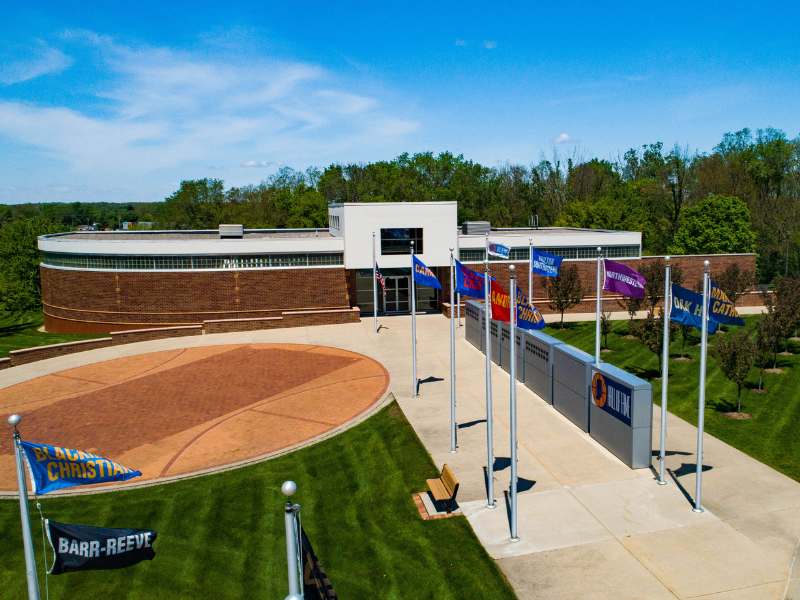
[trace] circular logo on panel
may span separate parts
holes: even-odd
[[[602,374],[598,372],[595,372],[592,380],[592,397],[594,404],[601,409],[605,404],[607,399],[607,385]]]

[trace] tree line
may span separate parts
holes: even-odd
[[[457,200],[459,221],[486,220],[499,227],[529,226],[535,218],[540,226],[569,226],[642,231],[644,254],[757,252],[757,280],[766,284],[779,275],[800,275],[800,138],[789,139],[785,133],[777,129],[742,130],[726,134],[710,153],[693,153],[677,146],[666,150],[661,142],[630,149],[615,160],[558,155],[528,165],[514,164],[489,167],[450,152],[402,154],[392,160],[334,165],[300,171],[285,167],[259,184],[227,188],[220,179],[186,180],[163,202],[118,204],[110,203],[55,203],[0,206],[0,262],[17,261],[19,265],[0,277],[0,301],[5,307],[38,302],[34,234],[71,229],[95,223],[101,229],[117,229],[123,221],[152,221],[155,227],[183,229],[216,228],[219,223],[240,223],[250,228],[327,227],[327,205],[333,202],[424,201]],[[32,249],[25,260],[12,256],[21,243]]]

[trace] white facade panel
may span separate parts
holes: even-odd
[[[591,246],[607,246],[634,245],[641,246],[641,232],[593,230],[583,230],[568,228],[553,228],[521,233],[506,231],[492,231],[489,237],[490,242],[503,244],[509,247],[527,247],[529,243],[528,238],[532,237],[534,248]],[[465,235],[458,235],[460,248],[483,248],[485,244],[485,236]]]
[[[372,232],[376,233],[376,250],[378,262],[381,268],[410,268],[410,257],[406,255],[381,255],[380,232],[381,228],[421,228],[423,232],[423,251],[418,257],[429,266],[449,266],[450,248],[457,248],[458,239],[457,228],[457,202],[359,203],[336,205],[330,206],[331,215],[341,215],[340,223],[344,237],[344,260],[346,269],[363,269],[372,268]]]
[[[344,248],[343,238],[332,237],[326,232],[320,232],[319,237],[234,239],[148,239],[144,234],[140,237],[133,235],[131,239],[72,239],[68,236],[40,237],[38,243],[40,251],[58,253],[143,256],[218,255],[233,254],[237,255],[293,253],[342,252]]]

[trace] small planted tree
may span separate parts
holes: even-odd
[[[647,318],[634,322],[633,327],[633,335],[646,347],[657,356],[660,372],[662,365],[662,351],[663,329],[663,322],[662,317],[655,317],[652,313],[648,313]]]
[[[776,353],[779,342],[775,329],[771,324],[769,315],[765,315],[759,322],[756,330],[754,342],[755,348],[755,357],[754,364],[759,370],[759,375],[758,392],[764,392],[763,386],[764,372],[773,361]]]
[[[628,297],[624,297],[617,300],[617,304],[625,310],[629,314],[628,333],[629,335],[633,335],[634,323],[634,319],[638,311],[641,311],[645,299]]]
[[[755,361],[756,355],[756,349],[755,344],[746,331],[737,331],[716,340],[713,353],[724,375],[737,386],[737,412],[741,414],[741,391],[747,376]]]
[[[639,272],[646,278],[645,293],[645,297],[641,302],[649,313],[655,313],[656,308],[662,303],[664,294],[665,272],[665,264],[663,260],[657,260],[644,263]],[[670,276],[671,282],[680,285],[684,276],[679,266],[672,265]]]
[[[742,270],[737,263],[728,266],[722,273],[715,275],[714,280],[717,285],[728,297],[735,306],[738,299],[755,285],[755,273],[751,270]]]
[[[571,308],[578,305],[583,299],[583,291],[577,269],[573,264],[565,268],[562,268],[559,277],[548,279],[547,291],[548,295],[548,304],[551,309],[560,313],[561,318],[560,323],[563,329],[564,317],[564,313]]]
[[[608,335],[611,331],[612,327],[612,323],[610,318],[610,314],[604,311],[601,316],[601,323],[602,345],[603,348],[608,349]]]
[[[680,325],[681,341],[681,358],[688,359],[688,357],[685,352],[686,343],[688,342],[691,336],[691,331],[692,327],[688,325],[682,324]]]
[[[758,323],[757,336],[759,351],[764,353],[766,363],[771,362],[774,370],[777,366],[777,357],[780,347],[782,336],[782,328],[779,316],[771,305]]]

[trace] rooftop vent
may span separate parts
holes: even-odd
[[[485,235],[490,233],[490,222],[486,221],[469,221],[462,224],[462,233],[468,235]]]
[[[222,239],[239,239],[243,238],[243,225],[239,224],[219,224],[219,237]]]

